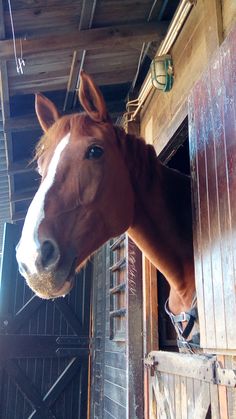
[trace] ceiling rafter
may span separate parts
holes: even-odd
[[[75,97],[75,91],[77,87],[79,74],[84,65],[86,53],[86,50],[74,50],[73,57],[70,72],[65,100],[64,105],[64,111],[73,107],[75,104],[74,95]],[[82,9],[79,25],[79,31],[87,29],[91,29],[93,19],[96,7],[97,0],[83,0]]]
[[[2,124],[4,129],[5,120],[10,117],[10,106],[9,87],[8,82],[7,63],[5,59],[2,59],[0,63],[0,80],[1,110]],[[12,139],[11,132],[5,131],[4,134],[4,143],[6,151],[7,158],[6,165],[8,166],[10,158],[12,160]],[[0,36],[1,42],[5,42],[3,41],[6,35],[5,30],[5,26],[3,8],[3,4],[2,0],[0,0]],[[4,205],[4,209],[7,218],[12,215],[13,211],[13,207],[11,203],[5,202]],[[9,187],[8,194],[13,193],[13,188],[12,179],[10,175],[7,182]],[[2,250],[0,243],[0,254]],[[3,237],[0,237],[1,242]],[[10,214],[7,213],[10,212]]]
[[[137,48],[145,42],[156,41],[161,42],[166,32],[168,25],[166,22],[145,23],[129,25],[119,25],[110,27],[90,29],[79,31],[73,31],[67,34],[52,34],[40,37],[32,38],[24,40],[16,39],[16,46],[17,50],[21,50],[21,44],[22,42],[23,53],[24,57],[34,54],[52,51],[78,49],[91,51],[100,49],[109,48],[114,49],[118,47],[131,48]],[[12,59],[14,57],[14,53],[12,40],[0,40],[0,60]]]

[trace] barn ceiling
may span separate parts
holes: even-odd
[[[0,218],[0,244],[1,242],[3,223],[10,219],[15,222],[22,224],[28,207],[39,183],[39,177],[30,163],[35,145],[41,133],[34,114],[34,93],[39,91],[44,93],[55,102],[62,113],[80,110],[76,89],[78,88],[79,73],[82,68],[92,75],[104,94],[111,115],[114,121],[125,111],[125,102],[128,96],[136,93],[146,74],[152,58],[165,35],[167,28],[179,2],[178,0],[63,0],[0,0],[0,45],[1,77],[0,86],[1,98],[2,126],[0,120]],[[18,59],[25,61],[21,71],[17,72]],[[15,55],[13,39],[15,35],[15,42]]]

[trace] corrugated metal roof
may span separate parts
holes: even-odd
[[[5,222],[11,222],[10,198],[9,193],[10,189],[9,184],[9,177],[7,171],[6,143],[5,141],[2,123],[2,113],[0,109],[0,261],[1,263],[2,251],[3,240],[4,226]]]

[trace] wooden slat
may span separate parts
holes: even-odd
[[[210,391],[211,405],[211,409],[212,419],[221,419],[220,415],[219,402],[218,386],[217,386],[213,384],[211,385],[210,386]]]
[[[209,248],[209,253],[211,253],[211,260],[212,282],[211,286],[213,290],[213,298],[215,310],[214,309],[216,347],[226,347],[227,338],[225,333],[226,327],[226,323],[224,305],[224,251],[221,244],[221,236],[222,232],[221,228],[220,215],[222,211],[222,193],[226,185],[221,184],[224,182],[225,176],[220,180],[218,177],[217,169],[222,162],[222,158],[224,154],[220,137],[216,134],[215,119],[214,113],[217,112],[214,102],[215,93],[218,89],[216,78],[219,80],[219,76],[211,75],[212,79],[209,84],[209,76],[207,73],[202,80],[203,101],[201,105],[202,109],[202,123],[206,138],[205,145],[206,173],[206,178],[208,194],[209,226],[209,233],[210,237]],[[207,114],[211,116],[210,121],[203,117]],[[208,306],[208,302],[206,302],[206,307]],[[199,198],[203,201],[202,197]],[[210,304],[212,302],[208,300]]]
[[[83,68],[86,54],[86,50],[81,51],[75,50],[73,54],[72,64],[71,66],[69,79],[67,87],[67,91],[64,104],[64,110],[70,108],[75,104],[74,95],[77,84],[79,73],[82,68]],[[97,0],[83,0],[81,13],[79,25],[79,30],[91,29],[93,18],[95,11]]]
[[[156,269],[147,258],[143,255],[142,265],[143,269],[143,350],[145,355],[149,353],[152,349],[156,350],[159,348],[158,325],[158,313],[157,290],[157,273]],[[149,417],[151,410],[150,401],[152,397],[152,390],[150,386],[149,374],[147,368],[144,371],[144,397],[145,417]]]
[[[126,336],[127,344],[127,381],[128,416],[130,418],[142,419],[144,417],[143,382],[143,371],[139,361],[143,356],[143,351],[142,347],[143,341],[143,337],[140,332],[143,326],[142,305],[142,253],[128,236],[127,237],[127,274],[127,292],[126,296],[127,302],[127,332]]]
[[[9,87],[8,80],[7,63],[4,59],[0,63],[0,85],[1,99],[1,103],[3,122],[3,126],[4,124],[6,119],[10,117],[10,106]],[[6,151],[7,155],[7,163],[8,163],[13,160],[12,159],[13,152],[12,151],[12,136],[10,132],[5,132],[4,134]],[[11,194],[14,192],[14,188],[12,179],[12,175],[8,177],[9,183],[9,191]],[[11,215],[12,217],[13,209],[12,205],[10,202],[10,209]],[[0,42],[4,42],[5,41],[0,41]]]
[[[227,388],[224,386],[219,386],[218,390],[219,392],[219,403],[220,417],[222,418],[226,418],[228,419],[228,414],[227,395]],[[222,368],[225,368],[225,356],[223,355],[218,355],[217,358],[217,360],[220,364]]]
[[[19,117],[16,117],[6,118],[4,122],[4,130],[7,131],[17,132],[19,131],[26,130],[24,131],[30,130],[39,129],[38,121],[37,120],[36,115],[32,114],[33,115],[27,115]]]
[[[193,208],[196,208],[193,212],[193,238],[194,252],[195,280],[198,299],[198,312],[200,325],[201,335],[201,347],[206,347],[206,326],[204,297],[203,278],[202,260],[201,245],[202,235],[201,224],[200,197],[199,172],[199,168],[197,156],[197,133],[195,127],[195,118],[193,97],[191,96],[188,103],[189,113],[189,142],[190,160],[191,170],[192,190]]]
[[[236,186],[236,147],[234,139],[236,138],[236,62],[235,58],[236,54],[236,25],[223,45],[220,51],[220,77],[222,81],[220,87],[223,96],[218,96],[221,109],[221,116],[224,122],[223,133],[225,152],[225,167],[227,183],[224,192],[225,204],[228,203],[228,212],[221,213],[222,244],[224,269],[223,270],[224,281],[223,285],[224,291],[227,338],[228,349],[236,349],[236,337],[233,331],[235,327],[236,309],[236,297],[235,292],[236,274],[235,270],[236,264],[236,244],[235,239],[236,217],[236,198],[235,194]],[[216,136],[219,132],[219,128],[217,122],[217,114],[215,111],[215,130]],[[219,176],[225,176],[220,171]],[[224,181],[219,177],[219,183]],[[214,66],[211,71],[216,71]],[[212,85],[214,80],[212,77]],[[223,203],[223,195],[221,198]]]
[[[174,378],[175,380],[175,399],[176,415],[176,419],[182,419],[181,399],[181,382],[180,377],[176,375]]]
[[[29,160],[22,160],[20,161],[14,162],[9,164],[8,167],[8,173],[12,175],[18,173],[33,171],[37,170],[36,169],[36,165],[35,161],[34,163],[29,162]]]
[[[234,419],[235,416],[236,418],[236,388],[227,388],[227,399],[228,415],[229,419]],[[236,370],[236,357],[230,356],[226,356],[225,359],[225,366],[227,369]]]
[[[33,38],[22,41],[24,57],[26,57],[30,54],[34,54],[46,52],[50,50],[54,51],[58,50],[85,49],[87,50],[102,49],[106,47],[114,48],[123,46],[126,49],[128,44],[130,46],[139,45],[143,42],[147,42],[155,40],[161,42],[166,32],[167,24],[163,22],[157,23],[147,23],[132,25],[126,25],[104,28],[85,30],[80,32],[74,31],[70,32],[67,36],[54,34],[38,38]],[[0,59],[8,59],[13,58],[13,46],[11,40],[2,40],[0,43]],[[16,39],[16,46],[17,50],[20,50],[20,40]]]
[[[12,217],[12,221],[17,221],[24,220],[26,215],[26,211],[22,211],[18,212],[13,212]]]
[[[180,380],[181,398],[181,413],[182,419],[188,419],[187,416],[187,382],[186,383],[187,378],[182,376],[181,378],[180,376]]]

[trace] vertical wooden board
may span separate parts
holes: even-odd
[[[228,387],[227,390],[227,395],[228,415],[228,419],[235,419],[236,415],[236,388],[232,388]],[[225,367],[228,369],[236,369],[236,357],[234,356],[226,356],[225,359]]]
[[[227,269],[224,280],[225,288],[225,298],[227,306],[226,312],[227,320],[228,348],[232,349],[236,349],[236,337],[234,331],[234,320],[236,317],[236,295],[235,290],[236,280],[235,276],[236,258],[236,237],[235,235],[236,227],[236,145],[235,141],[236,135],[236,45],[236,24],[226,42],[222,45],[220,57],[222,84],[222,98],[223,104],[222,109],[224,124],[224,137],[226,154],[227,186],[227,197],[229,202],[228,237],[228,241],[230,248],[230,252],[226,261],[227,265]],[[226,251],[225,243],[226,239],[226,235],[224,233],[224,240],[223,244]]]
[[[229,419],[228,416],[227,394],[227,390],[226,386],[220,385],[218,386],[219,402],[219,407],[220,417]],[[217,358],[217,360],[220,364],[222,368],[225,368],[225,356],[223,355],[218,355]]]
[[[195,122],[194,98],[192,93],[188,101],[189,123],[189,142],[190,164],[191,170],[192,192],[192,200],[193,232],[194,259],[195,275],[195,282],[198,300],[198,311],[201,334],[200,336],[201,340],[201,346],[206,348],[206,335],[205,312],[204,298],[203,275],[202,263],[201,244],[201,235],[202,237],[200,218],[201,220],[200,201],[200,194],[199,179],[198,175],[199,171],[197,155],[197,136]]]
[[[220,416],[219,403],[218,386],[214,384],[211,384],[210,386],[210,390],[211,408],[211,413],[212,419],[221,419]]]
[[[205,419],[210,405],[210,388],[208,383],[203,381],[198,380],[194,380],[194,390],[195,406],[194,410],[193,419]]]
[[[168,385],[170,396],[171,410],[173,413],[173,418],[177,417],[176,416],[175,399],[175,384],[174,375],[170,374],[168,374]]]
[[[188,419],[187,414],[188,411],[187,406],[187,381],[186,377],[180,377],[181,396],[181,405],[182,419]]]
[[[205,319],[206,325],[211,325],[206,334],[206,339],[207,347],[215,347],[215,327],[214,308],[212,304],[213,298],[212,272],[211,251],[210,227],[209,222],[209,197],[207,172],[206,148],[204,126],[203,122],[204,118],[203,112],[205,103],[205,92],[201,82],[198,82],[194,89],[194,103],[195,125],[197,150],[198,172],[200,212],[200,224],[196,227],[201,229],[201,239],[200,243],[203,277],[204,300],[205,308]]]
[[[173,394],[171,394],[171,389],[169,383],[169,374],[165,373],[162,373],[161,376],[162,376],[163,390],[164,397],[166,401],[166,411],[167,415],[170,419],[174,419],[175,418],[174,409],[174,405],[173,407],[174,401]]]
[[[182,419],[182,415],[181,400],[181,384],[180,377],[176,375],[174,376],[175,382],[175,405],[176,415],[176,419]]]
[[[215,321],[216,347],[221,348],[227,345],[225,312],[224,301],[223,275],[221,237],[220,216],[220,204],[222,192],[219,189],[218,162],[217,158],[219,146],[215,142],[215,128],[214,124],[215,110],[212,101],[212,80],[210,81],[209,73],[206,73],[202,79],[202,88],[205,96],[202,111],[202,122],[205,141],[206,161],[206,169],[208,195],[209,217],[209,229],[210,241],[209,245],[211,254],[212,278],[213,300],[208,302],[213,306]],[[206,282],[210,280],[210,278],[206,278]]]
[[[170,396],[168,384],[168,375],[160,372],[156,370],[154,377],[153,384],[152,389],[153,387],[153,397],[155,398],[156,402],[156,408],[155,406],[155,400],[153,405],[154,406],[154,410],[156,409],[156,415],[158,419],[174,419],[173,412],[170,400]]]
[[[144,403],[143,396],[144,392],[143,377],[143,367],[140,361],[143,357],[143,337],[142,333],[143,325],[142,326],[143,318],[142,314],[143,310],[142,287],[142,253],[132,241],[130,238],[126,237],[127,259],[127,286],[126,299],[127,303],[126,326],[126,341],[127,363],[127,387],[128,409],[128,416],[137,419],[143,418],[144,412]]]
[[[225,308],[226,328],[225,333],[227,341],[227,346],[222,347],[235,348],[236,342],[233,331],[234,325],[233,325],[236,314],[234,276],[233,255],[233,251],[231,220],[231,214],[229,188],[229,183],[232,173],[229,173],[228,167],[230,158],[235,159],[236,147],[232,148],[226,142],[226,134],[229,138],[234,132],[231,128],[235,121],[235,115],[231,115],[233,106],[228,103],[232,102],[232,92],[227,93],[227,90],[231,88],[231,62],[228,66],[229,49],[230,51],[229,38],[223,44],[215,56],[209,71],[211,91],[211,103],[213,119],[214,138],[216,154],[218,189],[221,239],[221,254],[223,281],[223,288],[222,290],[214,284],[216,295],[221,299],[222,291],[226,307]],[[223,310],[219,307],[218,298],[215,302],[216,314]],[[224,68],[221,63],[221,56],[224,57],[225,65]]]
[[[195,406],[194,393],[194,385],[193,380],[192,378],[188,378],[186,379],[187,393],[187,417],[188,419],[193,417],[194,410]]]

